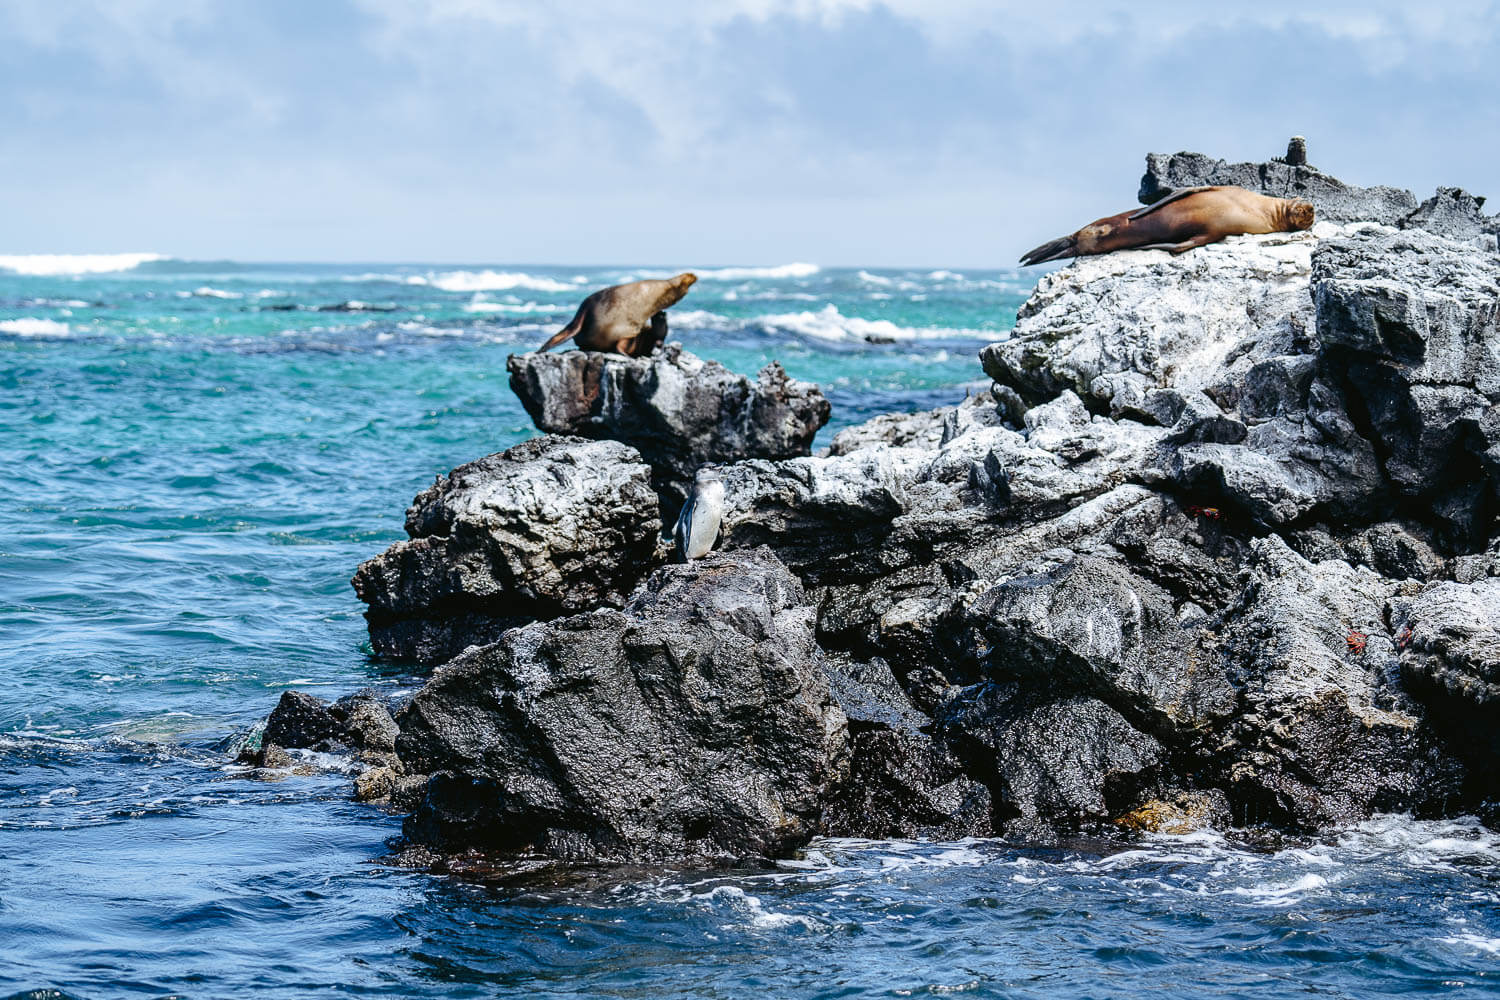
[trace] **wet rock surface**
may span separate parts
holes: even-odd
[[[1010,338],[980,352],[994,389],[932,412],[882,416],[836,435],[825,454],[808,453],[828,410],[820,395],[772,370],[753,383],[675,350],[644,360],[576,353],[512,358],[513,383],[540,426],[583,436],[542,438],[460,469],[421,495],[408,514],[408,539],[359,569],[376,649],[445,664],[394,719],[396,760],[361,776],[360,796],[414,809],[404,829],[413,857],[471,851],[580,860],[722,862],[785,855],[813,836],[1022,838],[1231,825],[1305,831],[1392,811],[1497,814],[1500,571],[1499,258],[1485,249],[1480,200],[1445,189],[1427,204],[1393,188],[1353,189],[1309,167],[1152,156],[1142,199],[1168,186],[1224,182],[1313,199],[1326,219],[1313,232],[1234,238],[1178,256],[1141,250],[1079,260],[1042,278]],[[694,564],[663,566],[662,518],[701,462],[717,462],[726,493],[717,550]],[[323,740],[334,709],[296,702],[278,723]],[[364,740],[385,745],[392,731],[376,718]]]

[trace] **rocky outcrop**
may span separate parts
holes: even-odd
[[[1410,191],[1384,186],[1365,188],[1348,185],[1308,164],[1292,165],[1280,159],[1261,163],[1230,163],[1201,154],[1184,152],[1175,154],[1149,154],[1137,197],[1144,204],[1152,204],[1176,188],[1209,185],[1234,185],[1274,197],[1306,199],[1314,204],[1318,219],[1338,223],[1367,221],[1404,229],[1423,229],[1456,240],[1471,241],[1482,249],[1494,250],[1500,229],[1500,216],[1485,216],[1482,211],[1485,200],[1457,188],[1440,187],[1433,197],[1420,203]]]
[[[408,537],[360,566],[351,582],[366,605],[372,646],[378,656],[440,663],[475,642],[491,641],[511,626],[606,605],[619,607],[639,579],[654,565],[661,523],[657,497],[650,485],[651,471],[635,450],[615,442],[550,436],[532,440],[457,468],[416,497],[405,518]]]
[[[512,355],[508,361],[512,387],[539,429],[546,432],[620,441],[637,449],[654,470],[656,486],[663,492],[667,517],[674,517],[700,465],[751,459],[781,459],[808,454],[814,434],[829,420],[831,406],[816,385],[790,379],[778,363],[768,364],[754,381],[729,371],[717,362],[700,360],[674,343],[650,357],[632,358],[608,353],[577,351]]]
[[[359,570],[377,647],[451,657],[398,716],[397,761],[363,780],[374,798],[422,800],[404,827],[412,849],[594,860],[719,862],[784,854],[817,833],[869,837],[1007,836],[1041,840],[1076,831],[1185,830],[1208,823],[1310,830],[1388,810],[1496,815],[1500,652],[1492,621],[1500,607],[1500,377],[1500,262],[1466,234],[1480,201],[1447,190],[1421,206],[1402,191],[1350,188],[1304,165],[1232,165],[1188,156],[1152,160],[1156,186],[1224,182],[1313,197],[1332,218],[1308,233],[1237,237],[1177,257],[1146,250],[1082,259],[1043,278],[1009,339],[981,352],[994,390],[927,413],[886,415],[838,433],[825,454],[806,453],[827,404],[774,370],[753,384],[675,350],[645,360],[570,353],[512,358],[513,381],[540,425],[611,440],[545,438],[461,469],[418,498],[407,519],[410,538]],[[662,568],[661,513],[701,463],[717,461],[725,492],[718,550],[699,562]],[[302,705],[286,721],[319,733],[323,710]]]
[[[1238,239],[1175,258],[1160,250],[1138,250],[1081,258],[1069,267],[1043,275],[1031,297],[1021,308],[1010,338],[983,348],[979,357],[987,375],[1035,405],[1070,389],[1101,412],[1147,415],[1153,411],[1144,397],[1167,386],[1181,392],[1204,389],[1222,378],[1229,363],[1246,360],[1229,354],[1246,341],[1254,341],[1266,358],[1305,349],[1314,320],[1309,288],[1312,250],[1319,240],[1310,232]],[[1202,294],[1206,286],[1218,290],[1213,295]],[[1325,224],[1319,233],[1339,231]]]

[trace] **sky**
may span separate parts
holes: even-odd
[[[1425,198],[1440,184],[1500,196],[1500,0],[1481,2],[1028,2],[936,0],[638,0],[517,3],[473,0],[7,0],[0,4],[0,254],[154,252],[191,259],[705,266],[806,261],[828,266],[1008,266],[1027,248],[1133,204],[1146,152],[1200,151],[1238,162],[1280,155],[1290,134],[1307,135],[1311,163],[1350,183],[1406,186]]]

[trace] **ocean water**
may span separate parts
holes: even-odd
[[[357,563],[399,538],[404,505],[437,474],[535,433],[506,384],[505,355],[537,345],[564,323],[587,290],[667,269],[204,263],[139,256],[0,258],[0,944],[0,997],[303,997],[322,992],[400,996],[819,997],[961,995],[1007,997],[1248,997],[1280,992],[1340,997],[1500,992],[1500,839],[1472,821],[1420,822],[1395,815],[1277,850],[1253,849],[1216,834],[1042,848],[979,841],[948,844],[824,841],[769,872],[581,871],[564,884],[458,882],[380,864],[400,819],[348,801],[348,763],[322,758],[315,773],[259,782],[229,762],[233,745],[291,686],[330,698],[367,685],[399,690],[417,683],[400,668],[371,662],[349,577]],[[746,374],[777,358],[793,376],[820,382],[835,406],[831,431],[879,413],[949,404],[986,385],[974,353],[1009,329],[1036,273],[858,270],[792,265],[698,270],[701,281],[672,314],[673,340]]]

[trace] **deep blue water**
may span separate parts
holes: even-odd
[[[1213,834],[1150,840],[1127,852],[1091,843],[1044,850],[1003,844],[817,843],[804,857],[768,873],[586,872],[566,888],[466,884],[377,864],[400,820],[347,800],[348,775],[332,770],[265,783],[230,765],[230,747],[293,685],[330,698],[363,686],[409,687],[413,680],[366,658],[362,617],[347,580],[356,564],[399,537],[404,505],[436,474],[534,433],[506,384],[505,355],[544,341],[589,289],[660,270],[146,262],[131,268],[77,274],[84,262],[0,259],[0,955],[0,997],[53,989],[74,997],[303,997],[323,991],[419,996],[843,997],[945,994],[1020,997],[1242,997],[1279,991],[1330,997],[1500,991],[1500,840],[1472,822],[1424,823],[1391,816],[1279,853],[1249,850]],[[673,339],[747,374],[777,357],[793,376],[821,382],[834,404],[834,430],[880,412],[938,406],[986,383],[973,355],[1009,327],[1035,276],[1015,272],[865,271],[789,267],[709,270],[673,315]]]

